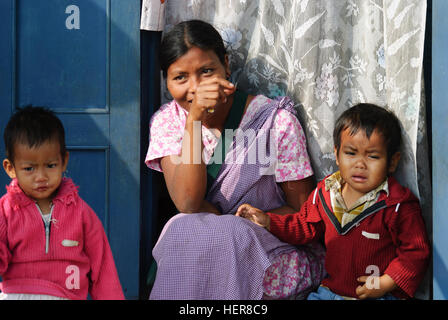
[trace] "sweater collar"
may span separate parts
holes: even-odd
[[[53,199],[53,203],[59,201],[68,205],[69,204],[76,201],[75,200],[78,194],[78,187],[73,183],[72,179],[64,177],[61,182],[56,195]],[[33,199],[27,196],[20,187],[18,183],[17,179],[13,179],[10,184],[6,187],[8,195],[10,196],[14,207],[24,207],[36,203]]]
[[[401,202],[411,201],[415,201],[417,199],[409,189],[403,186],[397,181],[395,177],[389,176],[387,179],[388,192],[381,192],[378,201],[385,200],[388,206],[396,205]],[[332,174],[326,176],[323,180],[319,182],[318,188],[322,188],[323,190],[328,191],[326,184],[326,180],[332,176]],[[328,199],[329,197],[329,191],[328,193]],[[327,192],[324,193],[327,194]]]

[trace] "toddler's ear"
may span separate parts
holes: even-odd
[[[399,152],[397,152],[393,155],[392,155],[389,166],[389,174],[392,174],[396,169],[398,165],[401,155],[401,153]]]
[[[338,156],[338,152],[336,147],[334,147],[334,154],[337,166],[339,166]]]
[[[16,177],[15,169],[12,162],[8,159],[4,159],[3,162],[3,167],[5,171],[11,179],[17,178]]]
[[[63,159],[63,171],[67,171],[66,170],[68,164],[69,156],[69,152],[67,151]]]

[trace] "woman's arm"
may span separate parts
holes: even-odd
[[[213,213],[219,215],[221,215],[221,212],[212,204],[206,200],[203,200],[200,208],[198,212],[202,212]]]
[[[195,122],[187,118],[182,145],[182,150],[181,155],[171,155],[162,158],[160,164],[162,169],[169,194],[179,212],[187,213],[198,212],[205,196],[207,183],[206,166],[202,159],[203,144],[202,137],[201,122]],[[199,130],[195,130],[193,126],[199,126]]]
[[[202,159],[202,155],[204,147],[202,139],[202,122],[208,114],[207,109],[218,105],[222,102],[227,101],[227,97],[235,91],[234,85],[222,78],[218,77],[214,77],[206,80],[201,81],[195,90],[194,97],[190,107],[185,126],[181,150],[181,155],[171,155],[161,159],[161,165],[169,194],[179,212],[188,213],[200,212],[203,209],[212,206],[204,201],[207,184],[207,178],[206,165]]]
[[[286,205],[276,209],[270,211],[271,213],[282,214],[282,215],[287,214],[299,212],[301,207],[315,187],[314,175],[301,180],[281,182],[280,186],[284,192],[286,200]]]

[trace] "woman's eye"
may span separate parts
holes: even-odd
[[[205,70],[204,68],[202,72],[205,74],[208,74],[213,72],[213,69],[211,68],[206,68]]]
[[[172,79],[175,81],[181,81],[185,79],[185,76],[184,75],[180,75],[175,77]]]
[[[56,164],[48,164],[48,168],[51,168],[49,169],[54,168],[58,165]]]
[[[31,172],[33,169],[33,167],[26,167],[22,169],[27,172]]]

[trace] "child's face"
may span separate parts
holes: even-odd
[[[213,50],[203,50],[197,47],[192,47],[187,52],[168,67],[167,74],[167,88],[172,96],[185,110],[189,111],[196,89],[200,82],[205,79],[217,76],[226,79],[226,73],[230,73],[227,59],[225,65],[223,65],[216,54]]]
[[[64,158],[61,156],[59,143],[55,140],[50,140],[37,147],[30,148],[28,145],[19,143],[14,146],[14,163],[7,159],[3,161],[4,169],[11,178],[17,178],[18,183],[24,193],[36,201],[42,209],[41,204],[47,206],[52,199],[61,182],[63,173],[66,168],[68,160],[68,151]]]
[[[400,156],[399,152],[393,155],[389,165],[387,159],[387,148],[382,135],[376,130],[373,131],[369,139],[366,135],[364,130],[358,130],[356,134],[350,136],[350,129],[345,129],[341,135],[341,143],[339,153],[335,147],[336,162],[339,167],[341,175],[345,182],[343,193],[350,193],[351,196],[358,198],[379,186],[384,181],[388,174],[394,172],[398,163]]]

